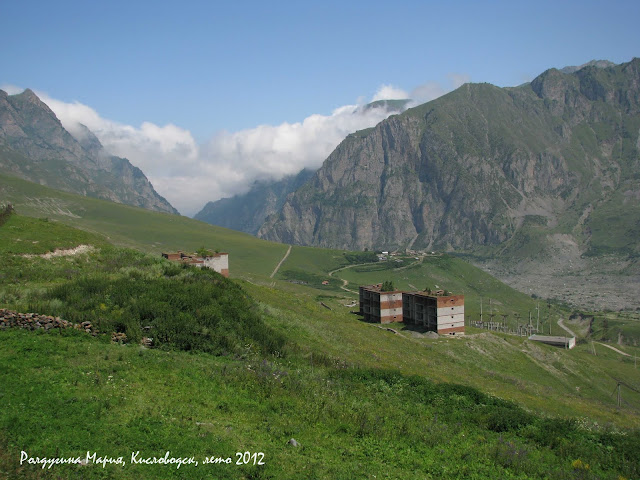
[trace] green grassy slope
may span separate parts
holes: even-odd
[[[202,246],[230,253],[230,274],[249,273],[269,275],[287,250],[285,245],[259,240],[250,235],[210,225],[185,217],[154,212],[138,208],[61,192],[13,177],[0,175],[0,201],[9,201],[14,204],[18,213],[38,217],[47,217],[75,227],[105,235],[110,242],[155,254],[165,251],[193,251]]]
[[[406,374],[423,376],[440,381],[462,383],[516,402],[533,411],[554,415],[584,417],[603,423],[609,422],[640,426],[640,394],[629,390],[624,410],[617,410],[612,394],[617,382],[609,375],[625,377],[630,385],[640,387],[640,372],[635,368],[634,357],[624,357],[604,347],[596,346],[598,356],[592,355],[590,345],[585,343],[569,351],[537,344],[520,337],[486,332],[459,338],[444,337],[436,340],[421,337],[399,324],[387,325],[399,332],[395,334],[377,325],[364,323],[338,301],[323,300],[332,310],[325,309],[313,295],[294,294],[273,288],[246,283],[244,287],[254,298],[258,298],[268,314],[267,323],[280,331],[306,351],[308,356],[322,354],[339,363],[374,368],[394,369]],[[624,347],[631,355],[640,353],[640,348]]]
[[[479,318],[480,298],[483,299],[485,318],[493,311],[496,322],[508,313],[507,321],[514,327],[518,313],[523,323],[531,310],[535,324],[538,303],[529,297],[517,292],[459,258],[444,255],[428,256],[421,260],[405,257],[402,263],[386,262],[368,265],[356,265],[339,271],[329,278],[328,272],[349,264],[346,252],[295,246],[273,280],[268,277],[287,250],[287,246],[266,242],[244,234],[215,227],[182,217],[160,214],[106,202],[66,194],[8,177],[2,177],[2,195],[14,201],[18,211],[41,215],[47,211],[52,218],[104,233],[111,241],[131,245],[154,254],[160,250],[157,242],[175,249],[183,245],[220,247],[231,252],[232,275],[247,280],[246,287],[267,309],[274,308],[277,314],[268,317],[288,335],[292,332],[296,342],[307,346],[309,352],[325,352],[350,363],[396,368],[406,373],[421,373],[443,380],[456,378],[542,411],[548,408],[539,403],[540,385],[547,381],[559,388],[557,413],[569,414],[574,406],[586,401],[585,414],[599,416],[600,402],[606,404],[610,380],[600,382],[602,370],[589,370],[575,376],[576,385],[571,388],[572,379],[559,380],[563,375],[555,371],[543,373],[551,376],[538,378],[540,369],[536,349],[523,356],[529,373],[510,371],[512,355],[522,356],[521,340],[514,337],[496,343],[493,335],[486,338],[435,343],[444,351],[433,359],[425,356],[425,345],[431,345],[429,340],[414,338],[409,330],[402,330],[403,338],[397,338],[370,325],[364,324],[344,306],[356,298],[354,293],[340,290],[341,277],[349,281],[349,288],[357,291],[357,285],[393,280],[397,288],[408,290],[441,287],[466,296],[466,315],[474,320]],[[567,312],[554,305],[549,310],[544,302],[540,303],[542,327],[547,333],[550,317],[553,335],[564,334],[555,321]],[[579,397],[565,403],[563,396],[574,391],[576,386],[589,393],[586,400]],[[521,392],[516,379],[528,377],[531,384],[528,393]],[[616,414],[601,413],[600,418],[616,422]],[[481,376],[476,373],[477,366],[491,364]],[[604,359],[598,357],[588,369],[605,368],[597,365]],[[461,349],[450,363],[451,348]],[[155,244],[149,242],[149,232],[155,232]],[[411,361],[403,357],[408,345]],[[323,279],[330,279],[330,286],[320,285]],[[320,305],[321,301],[335,309],[331,311]],[[289,280],[302,280],[308,284],[294,284]],[[483,352],[501,361],[490,361]],[[77,238],[80,244],[90,240]],[[399,341],[399,348],[390,347]],[[451,374],[443,373],[454,367]],[[593,385],[584,382],[586,377]]]
[[[488,334],[460,339],[427,340],[402,331],[397,335],[360,321],[335,299],[325,299],[330,311],[318,303],[319,290],[273,279],[277,288],[243,281],[218,295],[226,301],[243,290],[259,302],[255,309],[264,325],[287,340],[277,351],[256,349],[250,334],[220,357],[199,353],[201,345],[169,336],[163,350],[108,344],[108,337],[94,339],[76,332],[41,333],[11,330],[0,332],[0,373],[0,473],[11,478],[262,478],[463,478],[567,478],[593,475],[597,478],[634,477],[640,470],[637,461],[640,442],[637,432],[616,433],[620,427],[638,426],[640,395],[624,391],[625,408],[617,409],[611,394],[616,384],[607,373],[623,376],[631,386],[638,383],[634,362],[611,351],[591,355],[586,345],[569,352],[532,344],[520,338]],[[188,298],[180,294],[181,285],[194,285],[200,275],[193,269],[182,269],[153,257],[104,245],[103,238],[54,223],[62,246],[93,242],[100,250],[74,257],[26,258],[15,254],[50,251],[41,230],[50,222],[15,215],[0,228],[4,249],[0,266],[2,289],[19,288],[18,307],[44,299],[43,308],[65,307],[65,292],[78,287],[92,293],[97,273],[102,283],[96,294],[107,292],[102,305],[90,303],[90,295],[76,301],[83,315],[116,314],[123,305],[115,287],[127,279],[138,279],[137,306],[159,281],[175,283],[165,294],[167,306],[179,307],[191,318],[179,330],[206,339],[202,322],[191,332],[187,326],[208,317],[188,309]],[[223,465],[173,468],[129,464],[130,452],[140,450],[146,456],[193,456],[201,461],[207,455],[235,458],[235,451],[264,452],[267,465]],[[87,449],[111,457],[125,456],[127,467],[55,467],[51,471],[18,464],[22,449],[34,456],[84,455]],[[233,322],[244,322],[240,310],[228,310],[226,322],[217,322],[218,336],[243,332]],[[154,328],[173,325],[175,314],[155,317]],[[456,383],[475,386],[498,397],[518,402],[524,409]],[[541,418],[540,414],[579,417],[577,423]],[[286,443],[292,437],[303,445],[297,448]]]
[[[312,478],[343,479],[388,478],[398,479],[451,478],[495,479],[634,478],[640,469],[637,460],[640,438],[637,433],[595,432],[590,424],[543,419],[526,413],[514,405],[484,395],[466,387],[432,383],[420,377],[409,377],[377,369],[338,369],[322,366],[306,366],[294,360],[249,358],[236,360],[199,354],[144,349],[104,343],[81,334],[69,335],[38,334],[22,331],[0,332],[0,362],[8,367],[0,370],[0,386],[15,385],[11,390],[3,390],[3,408],[0,417],[0,474],[8,478],[112,478],[277,479]],[[95,451],[98,457],[122,458],[126,465],[55,466],[49,469],[19,463],[21,450],[31,457],[82,457]],[[199,465],[138,465],[131,463],[131,453],[139,451],[142,457],[192,457]],[[238,464],[238,453],[253,452],[265,465]],[[205,457],[230,458],[231,464],[203,464]],[[300,444],[297,448],[288,443],[292,437]]]

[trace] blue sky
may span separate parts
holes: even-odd
[[[607,59],[619,64],[640,55],[640,1],[438,2],[320,1],[150,2],[143,1],[75,2],[25,2],[3,2],[0,15],[1,58],[0,87],[28,87],[59,102],[87,106],[103,120],[142,131],[144,124],[158,127],[157,135],[170,134],[164,127],[174,125],[181,136],[187,131],[201,158],[206,145],[223,133],[249,131],[259,126],[295,125],[316,114],[330,117],[340,107],[371,100],[384,85],[412,94],[427,86],[427,91],[444,93],[466,80],[511,87],[530,80],[547,68],[581,64],[593,59]],[[151,172],[150,178],[169,175],[171,161],[180,163],[178,155],[162,164],[163,171]],[[211,192],[212,196],[228,195],[241,190],[240,182],[233,188]],[[138,160],[145,172],[153,170],[151,160]]]

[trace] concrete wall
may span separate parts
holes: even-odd
[[[402,322],[402,292],[381,292],[377,290],[378,286],[361,286],[359,290],[360,314],[364,317],[365,321],[383,323]]]
[[[420,292],[406,293],[403,296],[403,315],[405,323],[412,323],[417,325],[421,325],[428,330],[435,331],[439,334],[454,334],[464,333],[464,295],[439,296],[431,295]]]
[[[204,260],[204,265],[222,274],[223,276],[228,277],[229,273],[228,253],[221,253],[211,257],[206,257]]]
[[[380,303],[380,323],[402,322],[403,319],[402,314],[403,313],[402,306],[402,292],[391,292],[387,293],[379,293]]]

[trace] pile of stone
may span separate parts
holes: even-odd
[[[0,309],[0,328],[17,327],[32,330],[38,330],[40,329],[49,330],[53,328],[72,328],[84,331],[94,335],[98,333],[93,327],[91,323],[87,321],[77,324],[68,321],[57,317],[32,313],[20,313],[12,310]]]
[[[112,342],[117,343],[126,343],[127,341],[127,337],[125,333],[117,332],[113,332],[111,338]]]
[[[99,331],[88,320],[80,323],[74,323],[57,317],[32,313],[21,313],[11,310],[0,308],[0,329],[4,329],[13,327],[31,330],[43,330],[48,331],[55,328],[62,329],[74,329],[83,331],[96,337]],[[112,335],[112,341],[119,343],[126,343],[127,339],[126,334],[115,332]]]

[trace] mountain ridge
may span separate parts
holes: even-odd
[[[165,198],[159,195],[141,170],[133,165],[126,159],[108,154],[95,135],[85,126],[78,127],[83,134],[80,140],[65,129],[53,111],[29,88],[20,94],[10,95],[0,89],[0,169],[5,172],[32,181],[67,191],[174,214],[178,213]]]
[[[548,296],[561,296],[568,275],[602,274],[612,281],[611,292],[621,285],[612,275],[630,275],[622,288],[636,288],[640,281],[640,134],[640,58],[609,68],[588,66],[569,74],[550,68],[528,84],[503,89],[489,84],[467,84],[437,99],[384,120],[372,129],[347,136],[308,182],[288,197],[280,212],[269,217],[258,233],[259,237],[285,243],[347,249],[435,249],[465,253],[487,261],[486,266],[521,282],[519,288]],[[529,273],[533,265],[542,276],[535,280]],[[565,252],[572,261],[559,261],[558,252]]]
[[[248,233],[255,235],[268,216],[277,212],[281,207],[287,196],[301,186],[313,175],[314,171],[305,168],[295,175],[289,175],[277,181],[256,181],[247,193],[207,203],[193,218],[208,223]]]
[[[519,210],[521,200],[529,211],[542,201],[552,201],[557,209],[578,193],[574,189],[586,177],[581,168],[598,169],[597,179],[610,187],[619,180],[619,175],[603,167],[602,161],[611,156],[611,139],[603,138],[601,146],[586,145],[597,138],[574,138],[576,145],[571,144],[571,130],[585,122],[597,123],[602,132],[590,132],[590,136],[615,134],[611,125],[599,125],[615,119],[609,107],[614,106],[638,121],[638,58],[619,68],[632,70],[628,92],[614,82],[604,89],[606,69],[587,67],[568,75],[551,68],[526,86],[502,89],[488,84],[467,84],[440,98],[389,118],[362,135],[352,134],[341,143],[309,182],[285,202],[277,219],[271,218],[261,227],[259,235],[268,239],[311,245],[361,249],[388,246],[399,247],[416,235],[426,237],[420,244],[469,248],[478,244],[498,244],[509,237],[505,223],[518,219],[518,215],[505,215],[505,210]],[[467,231],[468,235],[459,237],[461,227],[449,224],[445,215],[454,207],[464,208],[469,199],[453,190],[454,183],[472,197],[480,190],[472,209],[483,214]],[[341,215],[335,204],[347,211],[366,211],[378,220],[369,228],[344,229],[334,237],[329,226],[345,222],[331,222],[331,215]],[[382,220],[390,211],[404,219],[388,234],[381,228]],[[403,192],[411,192],[399,208],[384,203]],[[624,145],[632,150],[625,153],[637,158],[637,146]],[[426,211],[435,209],[440,216],[434,220]],[[586,163],[580,159],[586,152],[590,158]],[[358,223],[352,214],[349,224]],[[631,170],[638,169],[636,160]]]

